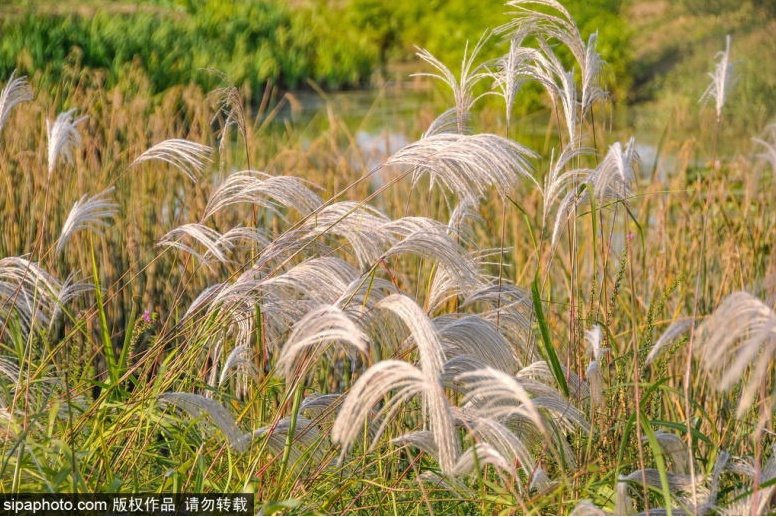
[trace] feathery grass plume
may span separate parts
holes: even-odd
[[[624,149],[619,141],[611,145],[606,155],[599,165],[584,180],[592,189],[594,196],[600,201],[612,200],[626,202],[631,193],[631,183],[635,182],[640,159],[635,147],[635,139],[631,137]],[[552,237],[552,244],[556,243],[564,224],[572,212],[572,208],[589,199],[589,193],[586,188],[581,194],[578,190],[569,191],[561,202],[558,209]]]
[[[605,96],[606,92],[596,84],[604,63],[596,49],[598,36],[597,32],[591,33],[586,45],[582,39],[576,24],[568,11],[561,3],[555,0],[509,0],[506,5],[515,9],[508,13],[513,19],[497,29],[497,33],[508,33],[522,37],[532,33],[558,40],[570,50],[580,67],[581,85],[581,108],[583,116],[596,100]]]
[[[272,290],[282,298],[293,300],[302,298],[314,301],[320,304],[332,304],[346,292],[353,281],[357,279],[359,275],[358,271],[349,263],[337,257],[329,256],[324,256],[305,260],[279,275],[267,278],[262,283],[262,288],[266,290]]]
[[[435,317],[433,321],[441,341],[445,354],[448,359],[461,355],[471,356],[477,358],[487,365],[511,373],[517,371],[520,366],[509,342],[499,331],[498,327],[493,323],[477,315],[471,315],[459,317],[451,315]]]
[[[614,514],[616,515],[625,516],[633,514],[633,507],[631,499],[628,492],[629,484],[624,475],[619,475],[616,484]]]
[[[460,77],[456,78],[455,74],[442,62],[425,49],[418,49],[416,55],[436,69],[435,73],[427,72],[413,74],[413,76],[424,76],[438,79],[451,88],[454,98],[457,119],[458,133],[463,135],[466,130],[466,123],[472,106],[480,97],[474,97],[473,88],[482,79],[488,75],[481,67],[474,68],[474,61],[491,35],[487,30],[481,37],[469,54],[468,41],[465,47],[461,67]]]
[[[115,187],[111,187],[89,198],[85,193],[79,200],[75,202],[64,223],[58,240],[56,246],[56,252],[60,253],[72,235],[81,230],[90,230],[96,232],[108,226],[108,224],[105,219],[114,217],[118,212],[118,204],[109,199]]]
[[[586,371],[586,375],[590,388],[592,405],[599,408],[603,403],[603,379],[600,367],[600,362],[603,358],[604,354],[608,352],[610,348],[602,348],[601,345],[602,332],[600,326],[595,325],[590,329],[585,332],[585,339],[588,346],[588,350],[591,355],[591,360]]]
[[[74,114],[77,110],[75,107],[65,112],[59,114],[53,124],[50,120],[46,120],[48,140],[48,172],[49,176],[53,173],[58,159],[61,157],[66,163],[71,164],[75,161],[73,154],[75,150],[81,143],[81,136],[78,131],[77,126],[88,118],[86,115],[74,120]]]
[[[521,45],[527,33],[526,29],[519,29],[511,36],[509,50],[506,54],[487,66],[496,69],[487,73],[494,81],[494,86],[493,90],[498,92],[505,101],[505,116],[507,128],[511,127],[512,108],[518,92],[524,83],[529,80],[527,73],[530,61],[534,58],[535,50]]]
[[[485,304],[492,308],[478,312],[480,316],[496,324],[515,349],[520,363],[524,364],[532,362],[539,358],[534,342],[533,323],[533,307],[530,293],[521,287],[502,283],[502,285],[495,284],[481,288],[466,297],[460,307],[466,308],[476,304]]]
[[[718,60],[714,72],[708,74],[712,81],[701,96],[699,102],[704,104],[710,99],[714,99],[715,103],[715,111],[717,120],[721,119],[723,109],[728,96],[737,81],[737,77],[734,70],[735,66],[730,60],[730,54],[731,36],[727,34],[725,50],[717,53],[716,57]]]
[[[728,296],[699,328],[700,343],[695,352],[700,355],[702,365],[714,380],[713,384],[718,391],[725,392],[740,382],[744,383],[737,410],[737,415],[739,419],[754,402],[761,387],[768,382],[776,353],[776,313],[761,301],[748,293],[740,291]],[[770,400],[771,410],[774,406],[774,401]]]
[[[545,387],[538,387],[543,396],[532,397],[528,389],[535,386],[530,383],[524,384],[520,379],[501,371],[489,367],[482,370],[462,373],[456,381],[463,383],[466,395],[465,400],[494,418],[501,420],[512,420],[528,422],[541,434],[555,446],[558,452],[564,455],[570,463],[572,459],[566,453],[566,443],[556,433],[560,428],[550,431],[550,422],[539,411],[543,410],[552,416],[554,421],[560,424],[568,434],[578,429],[588,433],[590,427],[583,414],[558,393]]]
[[[750,489],[736,497],[733,503],[720,509],[720,515],[773,515],[774,505],[773,501],[776,490],[776,452],[776,446],[772,446],[770,458],[764,463],[760,473],[760,488],[756,494],[757,500],[757,504],[753,505],[755,496]],[[751,472],[746,473],[751,477],[754,477],[754,470],[750,464]]]
[[[514,465],[505,458],[497,449],[486,443],[478,443],[463,452],[457,459],[453,471],[450,476],[454,478],[469,475],[477,468],[489,464],[496,467],[502,471],[510,473],[513,479],[516,475]],[[390,442],[401,446],[412,446],[433,457],[438,459],[439,455],[433,433],[429,431],[416,431],[399,436]]]
[[[593,149],[581,147],[579,141],[571,141],[565,145],[559,157],[555,160],[554,151],[551,158],[549,170],[544,180],[543,197],[543,226],[546,227],[550,212],[562,193],[576,187],[582,182],[591,176],[592,170],[584,168],[570,168],[570,164],[579,158],[594,153]]]
[[[515,376],[519,381],[523,382],[528,379],[532,379],[546,386],[556,386],[557,382],[546,361],[541,360],[528,365],[520,370]],[[568,386],[570,390],[570,397],[574,400],[583,399],[589,396],[589,388],[585,382],[574,372],[568,370],[562,366],[563,373],[567,380]]]
[[[386,360],[373,365],[360,376],[351,388],[344,401],[332,429],[332,440],[342,445],[341,462],[355,442],[363,433],[363,424],[368,418],[376,427],[370,449],[374,447],[393,417],[405,403],[417,395],[421,395],[424,407],[424,420],[430,427],[437,447],[439,464],[443,473],[450,475],[454,474],[460,446],[457,439],[449,403],[436,375],[432,375],[404,361]],[[370,418],[373,408],[381,401],[385,402],[377,411],[376,415]],[[391,397],[384,400],[390,392]]]
[[[413,173],[413,184],[416,184],[424,173],[429,173],[432,187],[438,182],[445,188],[455,194],[458,199],[484,197],[487,190],[492,188],[503,199],[512,193],[520,178],[526,178],[538,185],[532,174],[532,168],[528,160],[536,156],[533,151],[511,140],[492,134],[465,135],[445,133],[440,133],[423,138],[404,147],[395,153],[385,162],[385,166],[410,167]]]
[[[683,506],[691,508],[704,504],[708,500],[710,493],[709,489],[705,484],[705,476],[698,476],[694,479],[688,475],[682,475],[671,472],[665,472],[669,489],[674,499]],[[641,470],[635,470],[628,475],[620,478],[621,482],[627,486],[630,483],[640,486],[645,480],[647,487],[658,489],[662,486],[660,471],[652,468],[648,468]],[[672,513],[677,514],[682,514],[682,509],[672,509]],[[697,496],[692,496],[694,490]],[[698,496],[698,500],[693,499]]]
[[[5,86],[0,94],[0,132],[1,134],[12,109],[19,104],[33,100],[33,92],[27,80],[26,76],[15,77],[16,71],[14,70],[11,74]]]
[[[202,224],[196,223],[188,223],[177,227],[168,232],[157,242],[157,246],[168,248],[175,248],[190,254],[196,258],[205,265],[209,265],[211,258],[220,263],[225,264],[230,262],[226,254],[230,251],[228,244],[217,231]],[[183,237],[188,237],[205,247],[206,251],[200,254],[192,247],[183,242]]]
[[[163,407],[171,404],[183,410],[195,419],[206,417],[223,433],[230,448],[238,452],[244,452],[249,444],[250,440],[246,438],[245,433],[240,430],[230,412],[219,403],[213,399],[192,393],[174,392],[166,392],[158,396],[158,403]]]
[[[144,163],[154,160],[159,160],[167,163],[184,173],[191,181],[196,183],[199,177],[203,175],[205,169],[211,162],[212,149],[208,146],[184,139],[167,139],[151,147],[132,161],[127,168],[132,168]]]
[[[368,268],[377,261],[390,240],[390,235],[382,228],[391,220],[376,208],[354,201],[342,201],[327,206],[311,217],[307,218],[302,228],[312,239],[320,236],[333,237],[341,237],[347,240],[361,268]]]
[[[577,128],[579,119],[578,102],[578,96],[573,71],[566,70],[548,42],[543,37],[538,37],[539,52],[535,54],[535,58],[530,70],[530,75],[542,85],[548,93],[554,110],[557,114],[562,108],[564,122],[569,141],[576,141],[579,136]]]
[[[590,501],[586,500],[580,500],[571,511],[570,515],[575,516],[601,516],[612,515],[605,511]]]
[[[292,472],[298,471],[305,466],[303,460],[308,459],[310,465],[318,467],[324,462],[330,448],[328,441],[314,421],[301,416],[296,416],[294,434],[288,462],[292,467]],[[267,436],[266,446],[270,453],[276,456],[282,455],[285,449],[291,427],[292,418],[286,417],[271,425],[265,426],[243,436],[246,448],[254,441],[262,437]]]
[[[757,155],[761,159],[767,162],[770,166],[773,172],[776,173],[776,123],[769,123],[766,127],[762,138],[753,138],[753,141],[765,148],[765,150]]]
[[[375,309],[382,309],[390,311],[397,316],[407,328],[418,350],[420,357],[420,368],[424,374],[437,381],[442,374],[445,358],[443,347],[436,329],[428,316],[411,297],[401,294],[393,294],[382,299],[375,305]]]
[[[286,342],[282,348],[277,367],[285,377],[287,385],[291,385],[294,379],[303,379],[309,372],[319,357],[328,349],[336,344],[344,345],[346,349],[353,349],[363,355],[368,357],[368,338],[364,333],[348,316],[341,308],[333,305],[323,305],[309,312],[294,325]]]
[[[224,154],[226,148],[229,141],[229,129],[235,125],[246,144],[248,140],[247,120],[244,100],[238,89],[232,84],[227,85],[216,89],[210,92],[208,96],[216,108],[210,124],[222,120],[221,128],[218,134],[220,153]],[[228,79],[224,73],[215,70],[211,70],[224,82],[228,82]]]
[[[673,467],[672,471],[677,474],[682,475],[688,475],[690,471],[689,461],[690,455],[688,448],[680,436],[669,432],[655,431],[654,435],[663,452],[670,460]],[[645,436],[642,440],[646,440]]]
[[[479,211],[480,198],[474,197],[467,197],[459,200],[457,204],[452,211],[449,218],[448,226],[450,234],[457,237],[464,242],[476,242],[476,237],[473,226],[477,223],[484,223],[485,221]]]
[[[50,324],[57,313],[62,286],[60,282],[52,275],[44,270],[37,264],[21,257],[7,257],[0,260],[0,314],[5,318],[11,318],[14,314],[18,317],[25,339],[35,327],[42,328]]]
[[[258,380],[258,370],[251,356],[251,348],[246,345],[242,344],[237,346],[231,351],[223,365],[219,379],[218,386],[223,385],[231,375],[238,374],[249,376],[255,380]]]
[[[644,366],[647,367],[660,355],[665,347],[670,344],[675,342],[682,335],[687,333],[695,324],[695,320],[691,318],[689,319],[680,319],[671,323],[651,349],[645,360]]]
[[[466,250],[444,231],[416,231],[390,247],[380,258],[384,261],[395,256],[407,253],[417,255],[439,266],[436,274],[445,276],[457,286],[461,293],[467,295],[481,287],[483,283],[480,277],[478,265]],[[437,286],[433,293],[434,297],[428,300],[430,306],[436,306],[445,293],[450,291]],[[449,288],[449,281],[442,283]]]
[[[323,204],[321,198],[310,188],[312,184],[304,180],[290,176],[274,176],[257,171],[247,170],[230,174],[209,198],[202,220],[206,220],[217,212],[229,206],[242,203],[249,204],[270,210],[281,216],[280,207],[290,207],[305,216]]]
[[[530,451],[530,447],[538,442],[534,440],[541,435],[529,436],[530,433],[517,433],[496,418],[492,417],[488,412],[476,410],[471,407],[454,407],[453,413],[458,424],[479,443],[486,443],[495,448],[510,464],[518,466],[527,477],[536,469],[535,459]],[[522,487],[518,482],[518,486],[522,491]]]

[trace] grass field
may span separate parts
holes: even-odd
[[[472,42],[462,63],[446,63],[421,50],[417,63],[449,99],[449,109],[417,121],[423,134],[372,168],[347,127],[330,108],[327,128],[310,141],[294,123],[276,124],[278,112],[296,101],[272,86],[251,97],[224,80],[209,94],[193,84],[178,85],[151,96],[141,74],[109,88],[94,74],[69,69],[65,89],[41,87],[42,78],[9,74],[0,93],[0,291],[0,492],[251,492],[263,514],[605,514],[668,513],[773,514],[776,477],[774,426],[776,319],[773,192],[776,169],[776,128],[764,120],[769,100],[737,95],[757,69],[737,66],[738,38],[718,38],[706,56],[691,102],[670,103],[653,162],[638,159],[639,135],[615,136],[596,36],[581,36],[569,12],[555,0],[510,1],[511,19],[489,37],[505,41],[503,57],[486,61]],[[515,100],[529,83],[538,89],[550,114],[543,145],[525,146]]]

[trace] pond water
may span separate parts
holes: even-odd
[[[421,136],[433,119],[453,104],[448,91],[441,93],[416,82],[393,83],[387,88],[326,93],[304,92],[294,93],[294,109],[286,108],[280,114],[279,121],[303,128],[303,138],[311,141],[335,124],[344,126],[359,149],[364,164],[370,169],[379,165],[385,158]],[[625,144],[633,135],[641,161],[641,172],[644,177],[666,178],[676,171],[679,145],[698,136],[688,133],[672,132],[673,146],[663,146],[661,142],[665,128],[672,123],[669,115],[659,113],[649,106],[637,106],[617,109],[609,118],[605,147],[619,141]],[[517,118],[514,123],[513,138],[544,156],[549,158],[555,136],[548,133],[550,112],[546,111]],[[483,120],[503,120],[501,112],[482,116]],[[697,157],[689,159],[691,164],[703,165],[704,159]],[[497,133],[503,132],[503,128],[492,130]]]

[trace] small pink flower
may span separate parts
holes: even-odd
[[[145,310],[143,313],[142,317],[145,322],[149,323],[151,320],[151,315],[150,310]]]
[[[628,241],[632,241],[635,237],[636,236],[632,233],[629,233],[627,236]]]

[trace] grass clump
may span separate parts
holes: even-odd
[[[0,209],[8,225],[0,243],[0,414],[5,430],[0,447],[2,490],[12,492],[253,492],[264,512],[339,514],[733,512],[766,513],[773,510],[773,374],[772,215],[767,209],[773,184],[769,132],[757,139],[762,156],[714,157],[694,180],[680,167],[664,177],[643,174],[634,137],[617,143],[602,122],[607,100],[596,36],[583,39],[566,7],[553,0],[511,0],[514,19],[485,36],[510,41],[508,55],[485,60],[476,44],[457,71],[422,49],[420,55],[455,100],[418,138],[365,172],[347,157],[338,128],[303,147],[291,126],[268,141],[272,101],[255,115],[231,85],[223,85],[210,99],[191,86],[170,90],[155,104],[143,96],[127,98],[121,89],[78,88],[67,102],[43,91],[34,103],[26,78],[10,74],[0,98],[0,173],[7,185]],[[546,153],[515,141],[511,100],[526,82],[538,84],[552,109]],[[501,124],[481,129],[471,85],[490,88],[506,102]]]

